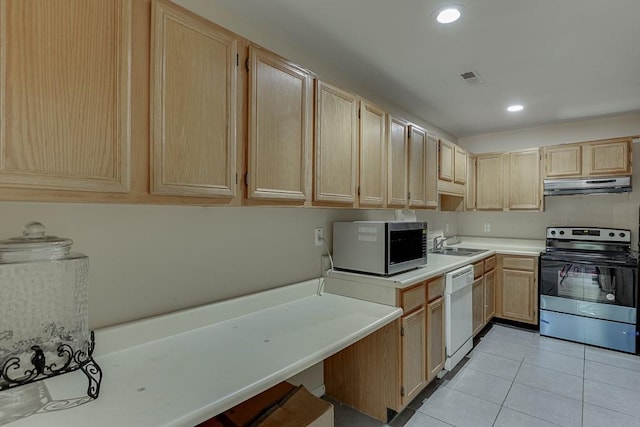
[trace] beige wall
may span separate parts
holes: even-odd
[[[486,134],[460,138],[458,143],[473,153],[480,153],[496,151],[500,152],[566,143],[580,142],[635,135],[640,135],[640,113],[635,113],[590,120],[577,121],[553,125],[535,127],[510,131]]]
[[[204,304],[313,278],[320,276],[322,247],[314,246],[313,234],[314,227],[324,227],[326,235],[330,238],[332,221],[363,219],[394,219],[394,210],[355,210],[303,208],[207,207],[0,202],[0,239],[21,235],[22,224],[34,220],[43,222],[50,234],[74,239],[73,251],[84,253],[90,257],[89,299],[91,328],[96,328]],[[419,220],[432,220],[435,227],[446,222],[455,223],[455,213],[419,213]]]
[[[558,225],[594,226],[632,229],[633,248],[637,250],[640,197],[640,144],[633,143],[634,153],[633,159],[634,171],[632,179],[634,192],[622,194],[583,195],[545,197],[545,212],[537,213],[472,212],[458,214],[458,231],[464,235],[494,237],[545,238],[545,227]],[[461,138],[458,142],[472,152],[506,151],[569,142],[577,142],[635,135],[640,135],[640,113],[547,126]],[[491,223],[491,231],[487,233],[483,231],[485,223]]]

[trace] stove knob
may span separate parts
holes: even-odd
[[[565,233],[565,232],[561,230],[559,233],[560,235],[564,235]]]
[[[553,229],[550,233],[552,234],[550,235],[555,235],[556,233],[555,229],[554,231]]]
[[[619,236],[622,238],[626,237],[625,236],[625,233],[621,232],[620,234],[619,232]]]
[[[615,235],[615,233],[611,232],[609,233],[609,237],[614,237]]]

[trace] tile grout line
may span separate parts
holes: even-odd
[[[510,386],[501,404],[500,403],[500,408],[492,425],[492,427],[494,427],[501,412],[504,407],[504,404],[512,388],[515,383],[517,376],[524,362],[524,358],[523,358],[518,368]]]
[[[626,417],[632,418],[640,421],[640,417],[623,412],[603,406],[594,403],[590,403],[591,406],[593,406],[612,412],[622,415]]]
[[[525,347],[528,350],[540,350],[569,357],[580,359],[581,357],[570,354],[565,353],[552,349],[540,348],[531,344],[523,344],[505,340],[497,337],[490,336],[488,341],[494,339],[503,343],[513,345],[517,345],[521,347]],[[582,349],[583,354],[582,359],[585,360],[584,351],[584,345]],[[607,363],[597,362],[600,363],[605,364]],[[615,366],[614,364],[609,366]],[[502,357],[504,356],[499,356]],[[513,360],[515,359],[510,359]]]

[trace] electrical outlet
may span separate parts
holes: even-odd
[[[489,223],[484,223],[484,232],[490,232],[491,230],[491,224]]]
[[[444,232],[447,233],[451,232],[450,231],[449,223],[447,222],[446,221],[444,225],[445,225],[444,229],[445,228]]]
[[[324,231],[322,227],[320,227],[315,229],[314,234],[315,246],[322,246],[324,241]]]

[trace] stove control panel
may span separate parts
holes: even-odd
[[[627,229],[592,228],[592,227],[548,227],[546,230],[546,239],[567,240],[582,240],[589,241],[612,242],[616,242],[631,243],[631,231]]]

